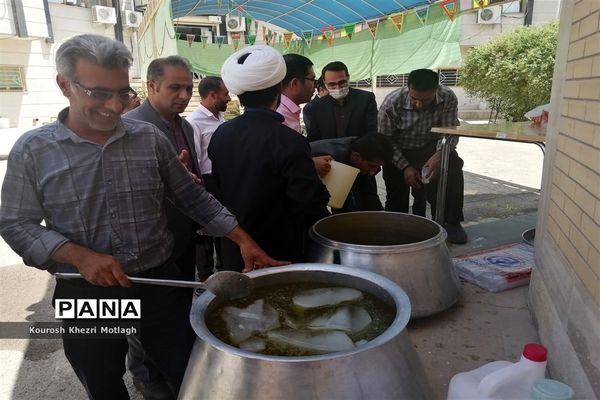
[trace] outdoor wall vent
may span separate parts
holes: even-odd
[[[477,19],[477,24],[500,24],[502,15],[502,6],[491,6],[478,10]]]
[[[115,8],[111,7],[99,6],[92,6],[92,23],[110,24],[112,25],[116,24],[116,13]]]

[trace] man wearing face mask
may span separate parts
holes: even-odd
[[[426,69],[420,69],[410,72],[408,79],[408,85],[389,94],[380,107],[378,118],[379,132],[387,136],[393,144],[394,154],[392,162],[384,167],[383,174],[387,191],[386,211],[408,212],[408,196],[410,188],[418,188],[424,185],[427,199],[431,206],[431,210],[435,209],[441,154],[441,136],[430,131],[432,127],[447,127],[459,125],[457,114],[458,103],[456,95],[448,88],[439,84],[439,77],[436,72]],[[462,169],[463,161],[454,149],[450,155],[447,191],[447,200],[444,212],[449,243],[466,243],[467,235],[459,222],[464,221],[463,212],[464,182]]]
[[[387,138],[379,133],[360,137],[350,137],[319,140],[310,143],[313,156],[329,155],[339,162],[358,168],[360,171],[342,208],[338,209],[332,209],[333,213],[360,211],[377,211],[382,209],[377,190],[371,184],[372,177],[381,171],[381,167],[391,161],[393,154],[393,150],[391,144]]]
[[[308,131],[307,136],[309,142],[318,140],[356,136],[361,137],[365,135],[377,133],[377,105],[373,93],[349,87],[350,76],[346,65],[338,60],[326,65],[322,70],[321,76],[325,86],[329,93],[313,102],[309,114],[310,121],[305,122]],[[377,186],[375,178],[371,176],[366,177],[371,192],[377,192]],[[380,210],[384,208],[377,197],[377,205],[375,209]]]
[[[307,125],[308,132],[307,136],[309,141],[352,136],[362,136],[369,134],[377,133],[377,108],[374,93],[348,87],[350,78],[346,65],[339,61],[335,61],[326,65],[322,70],[322,77],[329,94],[316,100],[311,106],[310,121]]]

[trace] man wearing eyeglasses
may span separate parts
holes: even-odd
[[[283,56],[286,66],[286,74],[282,82],[281,101],[276,111],[284,117],[283,124],[291,128],[302,134],[300,115],[301,110],[300,105],[306,103],[310,100],[315,89],[316,76],[313,69],[313,64],[311,60],[304,56],[297,54],[288,54]],[[333,160],[331,156],[321,156],[312,158],[318,174],[322,177],[326,175],[331,168],[329,161]]]
[[[85,279],[57,280],[53,299],[140,299],[141,315],[139,328],[142,344],[149,361],[154,363],[168,383],[172,399],[177,397],[195,337],[189,322],[191,292],[187,289],[130,283],[127,275],[166,279],[181,279],[181,273],[172,261],[173,238],[167,227],[165,212],[165,196],[172,199],[212,235],[225,236],[238,243],[247,271],[253,267],[284,264],[268,257],[245,231],[240,228],[235,217],[191,178],[168,139],[153,125],[119,116],[135,93],[129,86],[129,71],[132,61],[131,53],[124,44],[100,35],[80,35],[65,41],[56,51],[57,83],[70,106],[61,111],[56,122],[30,131],[21,136],[9,154],[0,207],[0,235],[22,257],[25,264],[51,272],[79,272]],[[91,399],[128,399],[129,395],[123,381],[128,344],[123,333],[113,337],[74,337],[69,333],[91,320],[63,319],[63,345],[66,356]]]
[[[322,97],[311,103],[309,118],[307,139],[311,142],[318,140],[340,138],[354,136],[361,137],[365,135],[377,133],[377,107],[374,94],[366,91],[349,87],[350,76],[346,65],[338,60],[325,65],[321,75],[329,95]],[[370,176],[365,178],[368,187],[371,192],[377,193],[376,177]],[[372,205],[374,210],[382,210],[383,206],[377,198],[376,202]]]
[[[346,65],[338,60],[326,65],[322,70],[322,77],[329,94],[317,100],[312,104],[307,136],[309,141],[352,136],[360,136],[377,133],[377,107],[374,94],[366,91],[349,87],[350,76]]]

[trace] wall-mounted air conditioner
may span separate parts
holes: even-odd
[[[95,23],[108,24],[112,24],[112,25],[116,24],[116,13],[115,8],[111,7],[99,6],[92,6],[92,22]]]
[[[245,19],[244,17],[232,16],[227,16],[226,21],[226,30],[229,32],[238,32],[245,31],[246,28],[245,23]]]
[[[500,24],[502,16],[502,6],[490,6],[485,8],[478,10],[477,19],[477,24]]]
[[[122,16],[122,20],[123,26],[129,28],[133,29],[137,29],[140,25],[142,20],[143,15],[141,12],[133,11],[126,10],[123,14]]]

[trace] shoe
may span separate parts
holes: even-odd
[[[446,223],[445,226],[448,235],[447,240],[448,242],[456,244],[463,244],[467,243],[467,235],[465,231],[462,227],[460,223]]]

